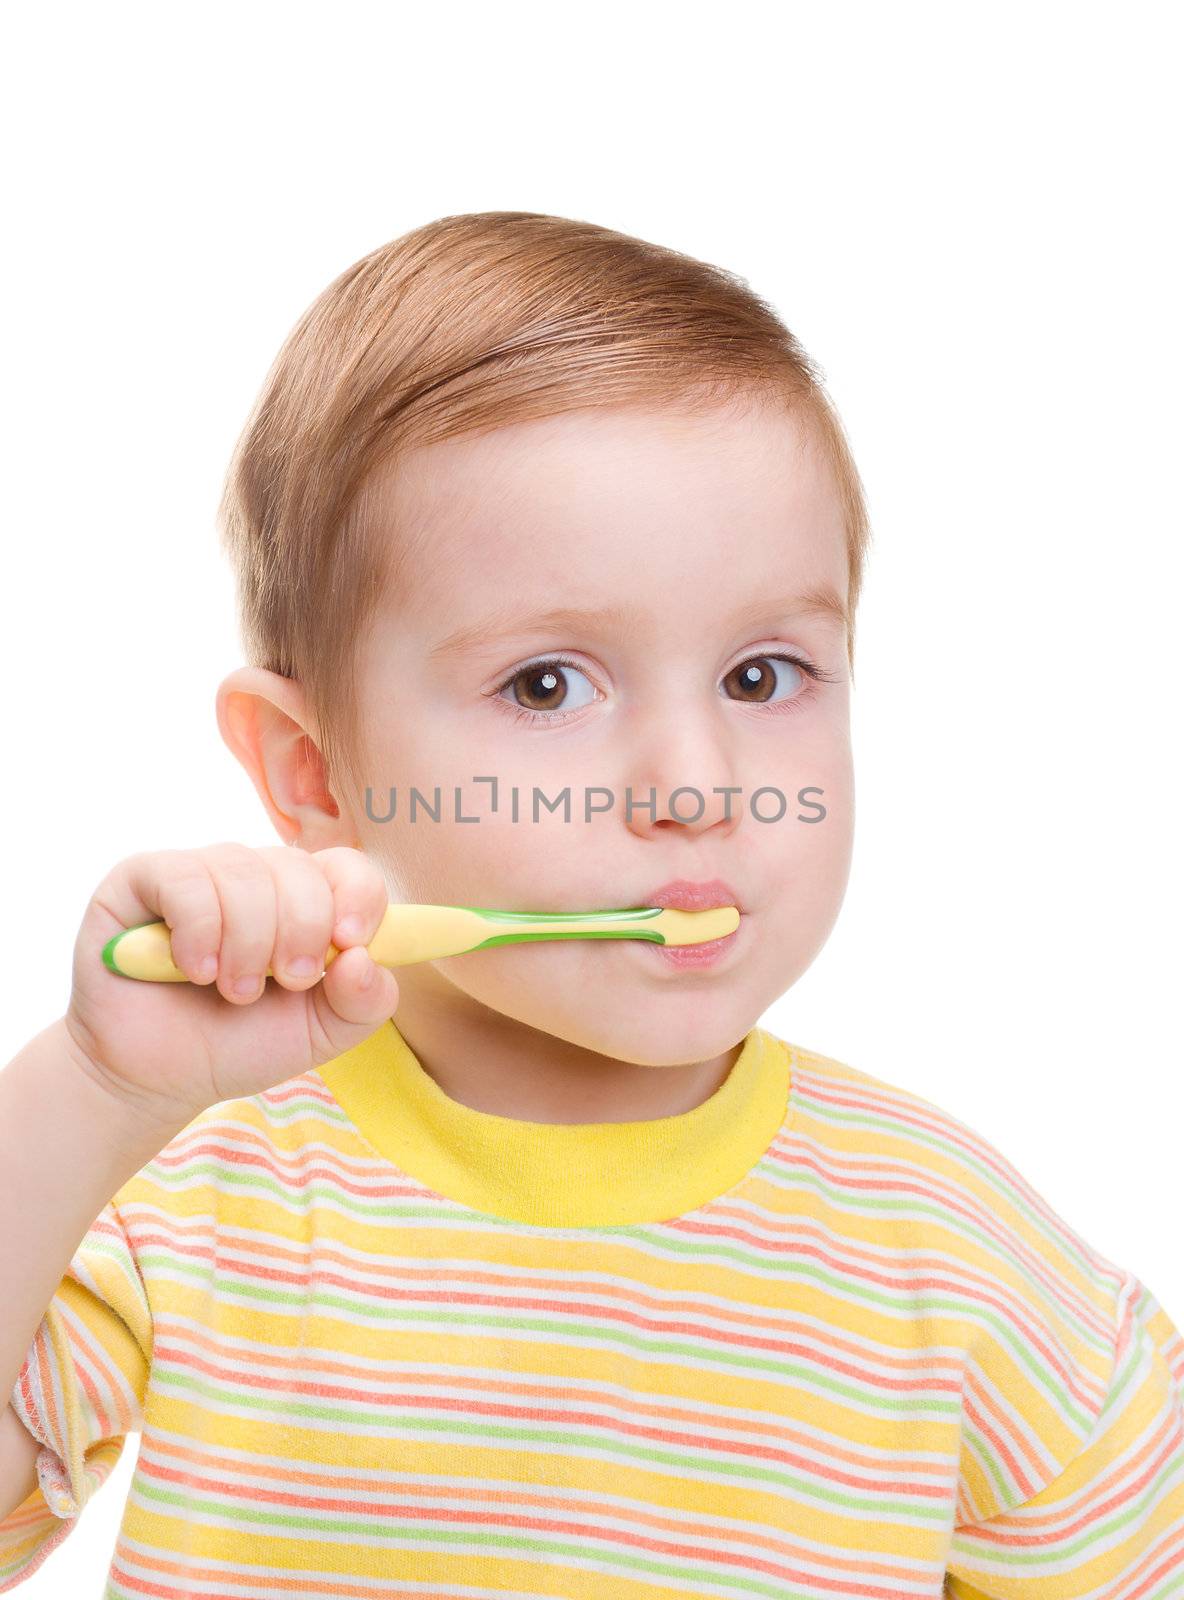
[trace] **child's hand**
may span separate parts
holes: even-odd
[[[310,852],[294,846],[258,848],[222,842],[202,849],[143,852],[119,861],[94,892],[83,919],[74,950],[72,994],[63,1019],[87,1071],[138,1114],[166,1125],[181,1125],[210,1105],[259,1092],[315,1068],[358,1044],[395,1012],[399,990],[391,970],[377,966],[365,952],[388,906],[387,888],[378,866],[359,850],[342,846]],[[168,922],[174,961],[190,983],[140,981],[110,972],[101,958],[104,944],[121,929],[153,920]],[[331,942],[341,952],[325,970],[322,960]],[[256,979],[245,996],[236,987],[246,976]],[[202,962],[215,957],[215,974],[203,975]],[[296,974],[291,967],[303,957],[308,969]],[[342,926],[346,917],[359,920],[355,931]],[[276,977],[261,977],[269,965]]]

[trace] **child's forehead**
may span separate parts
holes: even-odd
[[[560,632],[584,614],[625,631],[631,618],[686,628],[715,627],[720,618],[757,611],[765,600],[830,593],[839,609],[845,604],[847,569],[843,508],[823,459],[796,418],[772,407],[755,416],[729,411],[700,414],[636,409],[573,413],[446,441],[412,452],[394,475],[384,523],[400,573],[390,598],[409,627],[444,658],[514,634],[514,619]]]
[[[637,552],[639,544],[676,542],[687,549],[698,538],[728,543],[787,540],[843,515],[837,486],[810,424],[782,407],[750,405],[696,413],[663,408],[596,408],[523,422],[413,448],[395,463],[383,490],[384,522],[392,540],[413,542],[424,557],[481,567],[561,550],[571,559]]]

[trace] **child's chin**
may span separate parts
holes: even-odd
[[[618,984],[596,993],[580,994],[580,1014],[551,1018],[547,1031],[606,1057],[661,1069],[709,1059],[729,1050],[748,1032],[762,1008],[731,986],[721,986],[712,993],[700,993],[694,998],[670,985],[651,996],[640,990],[635,997],[626,986]]]

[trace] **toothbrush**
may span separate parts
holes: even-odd
[[[411,903],[391,903],[367,949],[376,965],[396,967],[510,943],[577,938],[634,938],[674,946],[696,944],[728,935],[738,927],[740,912],[732,906],[696,911],[648,907],[575,914],[512,912],[485,908]],[[170,926],[160,920],[125,928],[106,942],[101,957],[111,972],[134,979],[157,982],[189,982],[188,978],[172,961]],[[326,969],[341,951],[330,943],[323,961]],[[264,976],[275,977],[269,965]]]

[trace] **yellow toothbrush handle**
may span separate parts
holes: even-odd
[[[453,952],[457,947],[458,908],[398,905],[390,905],[366,951],[377,964],[391,966],[406,964]],[[102,957],[110,970],[122,976],[153,982],[189,982],[188,976],[173,962],[170,929],[166,921],[159,920],[128,928],[106,943]],[[326,969],[341,951],[330,942],[322,960]],[[470,936],[474,944],[485,937],[486,926],[483,922]],[[275,977],[270,965],[265,969],[264,977]]]

